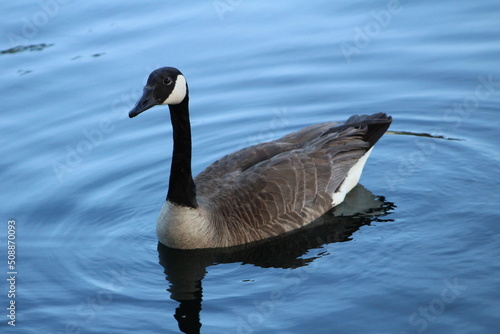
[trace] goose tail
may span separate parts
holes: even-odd
[[[384,113],[377,113],[370,115],[353,115],[343,123],[339,125],[333,127],[329,129],[329,130],[322,134],[322,137],[332,133],[340,133],[344,131],[344,130],[356,128],[357,129],[366,129],[362,135],[363,140],[369,143],[368,149],[374,146],[377,141],[382,137],[389,127],[392,121],[392,117]]]
[[[367,127],[367,130],[363,137],[365,141],[370,143],[370,149],[380,139],[387,130],[392,122],[392,117],[384,113],[377,113],[370,115],[356,115],[352,116],[345,122],[344,126],[349,127],[353,127],[360,128]]]

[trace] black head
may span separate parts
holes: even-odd
[[[146,110],[156,105],[173,105],[178,104],[185,100],[188,96],[188,89],[186,80],[182,74],[178,69],[171,67],[164,67],[156,70],[151,73],[144,88],[143,94],[133,109],[129,113],[130,118],[134,117]]]

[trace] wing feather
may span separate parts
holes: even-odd
[[[281,234],[303,226],[322,215],[332,207],[332,195],[339,188],[349,171],[374,143],[366,139],[368,131],[365,119],[355,118],[356,124],[321,123],[311,126],[283,137],[275,141],[255,145],[226,156],[213,164],[195,178],[199,203],[209,208],[211,219],[220,234],[221,242],[228,245],[258,240]],[[224,240],[229,235],[236,240]]]

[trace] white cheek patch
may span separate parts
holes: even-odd
[[[164,105],[171,104],[178,104],[183,101],[186,95],[187,89],[186,80],[183,75],[178,75],[176,80],[174,84],[175,85],[173,90],[169,96],[167,98],[162,104]]]

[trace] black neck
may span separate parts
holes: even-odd
[[[172,125],[173,129],[173,151],[169,187],[167,196],[167,200],[171,202],[179,205],[193,208],[197,207],[195,184],[192,177],[191,164],[192,148],[188,104],[188,96],[179,105],[169,105]]]

